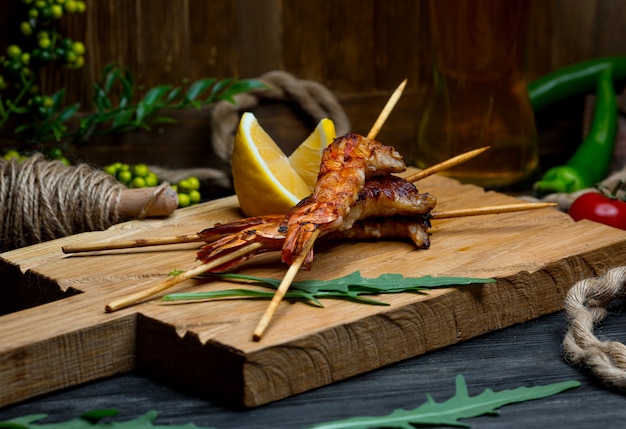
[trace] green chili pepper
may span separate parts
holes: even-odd
[[[613,84],[612,68],[606,68],[600,74],[597,80],[597,99],[592,123],[588,135],[573,155],[564,166],[553,167],[547,171],[541,180],[535,183],[534,187],[536,191],[542,194],[549,192],[565,192],[569,193],[593,186],[605,178],[612,158],[618,120],[616,96]]]
[[[585,61],[561,68],[538,79],[530,83],[527,88],[532,107],[536,113],[553,103],[577,94],[592,91],[596,85],[599,75],[605,70],[611,68],[614,81],[620,81],[626,79],[626,56],[620,56],[616,57],[606,57]]]

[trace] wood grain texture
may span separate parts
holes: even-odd
[[[301,303],[282,303],[262,341],[252,342],[252,333],[268,302],[233,300],[185,305],[160,305],[155,300],[110,314],[104,313],[104,306],[110,301],[166,278],[171,270],[189,268],[194,262],[197,244],[126,250],[69,256],[61,253],[62,245],[197,232],[215,222],[225,222],[240,216],[234,196],[178,211],[165,220],[135,221],[117,225],[106,231],[81,234],[4,253],[0,261],[0,276],[9,287],[1,289],[0,296],[6,311],[25,308],[0,317],[5,334],[0,345],[0,385],[12,387],[1,392],[0,404],[5,405],[67,386],[107,376],[136,367],[150,375],[235,405],[253,407],[318,387],[559,310],[567,289],[577,281],[626,263],[626,232],[588,222],[574,223],[568,216],[553,209],[433,221],[432,244],[429,250],[415,250],[409,242],[319,242],[316,248],[316,258],[311,272],[302,272],[298,278],[335,278],[359,270],[366,278],[393,271],[407,276],[442,275],[497,278],[497,284],[443,289],[421,295],[407,293],[379,297],[390,306],[369,306],[334,300],[325,301],[323,310]],[[511,203],[517,199],[434,175],[420,182],[421,189],[438,197],[438,210]],[[285,270],[276,255],[269,254],[252,260],[240,269],[245,273],[280,278]],[[173,290],[213,290],[234,285],[196,278],[177,285]],[[41,375],[51,371],[49,380]]]
[[[397,0],[390,2],[379,0],[314,0],[305,2],[278,0],[249,1],[203,0],[96,0],[89,2],[86,15],[65,16],[60,22],[60,30],[72,38],[85,41],[87,48],[87,67],[77,72],[45,70],[43,86],[47,92],[65,85],[71,97],[89,106],[91,85],[104,65],[113,61],[131,68],[145,88],[164,83],[176,84],[187,78],[239,76],[254,77],[273,69],[284,69],[300,77],[318,80],[340,94],[371,93],[388,89],[405,77],[409,77],[409,89],[414,90],[430,84],[431,53],[427,1]],[[624,55],[623,34],[624,9],[619,0],[533,0],[531,8],[528,49],[528,75],[531,80],[562,65],[603,55]],[[6,13],[0,17],[0,25],[8,30],[0,34],[0,46],[20,41],[19,24],[24,13],[21,6],[10,0],[0,0],[0,5]]]

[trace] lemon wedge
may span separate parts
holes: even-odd
[[[314,130],[294,151],[289,157],[289,161],[292,166],[308,186],[312,192],[315,188],[319,171],[322,154],[324,150],[336,137],[334,122],[328,118],[324,118],[318,124]]]
[[[234,188],[241,208],[246,216],[254,216],[285,213],[300,201],[311,193],[310,188],[291,165],[288,158],[280,148],[261,126],[253,113],[247,112],[242,115],[235,137],[232,159],[232,171]]]

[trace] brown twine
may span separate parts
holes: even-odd
[[[84,164],[69,167],[58,161],[46,161],[41,154],[36,154],[21,162],[14,160],[0,160],[0,250],[4,251],[82,232],[106,229],[120,220],[119,211],[121,193],[126,188],[108,174]]]
[[[601,341],[594,334],[594,327],[600,322],[606,318],[609,313],[608,308],[612,302],[626,296],[626,267],[617,267],[598,278],[592,278],[579,281],[571,288],[566,297],[564,305],[568,321],[568,328],[563,343],[564,352],[567,360],[575,365],[588,367],[603,383],[612,388],[626,390],[626,346],[616,341]]]

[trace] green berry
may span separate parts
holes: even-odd
[[[22,52],[19,46],[12,44],[7,47],[6,51],[9,58],[16,59],[20,57],[22,53]]]
[[[32,26],[27,22],[25,21],[20,24],[20,29],[21,33],[25,36],[27,36],[31,35],[33,31]]]
[[[135,177],[131,180],[130,185],[130,187],[133,188],[145,188],[146,186],[146,182],[144,178],[142,177]]]
[[[133,165],[132,172],[135,177],[140,177],[145,178],[150,172],[149,168],[147,165],[143,164],[138,164],[134,166]]]
[[[49,38],[45,37],[40,37],[38,43],[39,47],[40,47],[45,50],[51,47],[51,41]]]
[[[39,14],[39,11],[35,8],[30,8],[28,12],[28,17],[34,19],[38,18]]]
[[[117,173],[116,177],[119,182],[123,184],[129,184],[132,179],[132,173],[128,170],[119,170]]]
[[[56,4],[50,6],[51,14],[53,18],[58,19],[62,17],[63,15],[63,9],[60,5]]]
[[[178,186],[181,192],[186,193],[187,193],[192,189],[191,187],[191,183],[187,180],[189,179],[183,179],[178,182]]]
[[[190,199],[188,195],[184,193],[178,193],[178,206],[179,208],[188,207],[190,204]]]
[[[111,164],[104,167],[103,166],[103,171],[108,174],[112,176],[115,176],[117,172],[117,169],[114,164]]]
[[[9,149],[3,156],[3,158],[6,160],[15,159],[13,158],[19,159],[20,157],[20,155],[18,151],[14,149]]]
[[[188,183],[191,190],[199,190],[201,185],[200,182],[200,180],[196,177],[192,176],[186,179]]]
[[[191,190],[188,195],[189,195],[190,203],[193,204],[198,204],[201,200],[201,195],[199,191],[197,190]]]
[[[83,43],[79,41],[75,41],[77,42],[73,42],[71,48],[74,53],[79,56],[84,54],[85,52],[85,47]]]
[[[3,90],[7,88],[7,85],[5,80],[3,76],[0,75],[0,90]]]
[[[78,6],[76,1],[74,0],[67,0],[65,3],[64,7],[66,12],[71,13],[76,13],[78,10]]]
[[[80,13],[84,13],[86,9],[86,5],[84,1],[77,1],[77,12]]]
[[[155,173],[151,172],[145,177],[146,185],[148,187],[153,187],[158,185],[159,184],[159,180],[157,175]]]
[[[22,53],[21,57],[20,58],[21,62],[25,65],[29,65],[30,61],[30,53]]]

